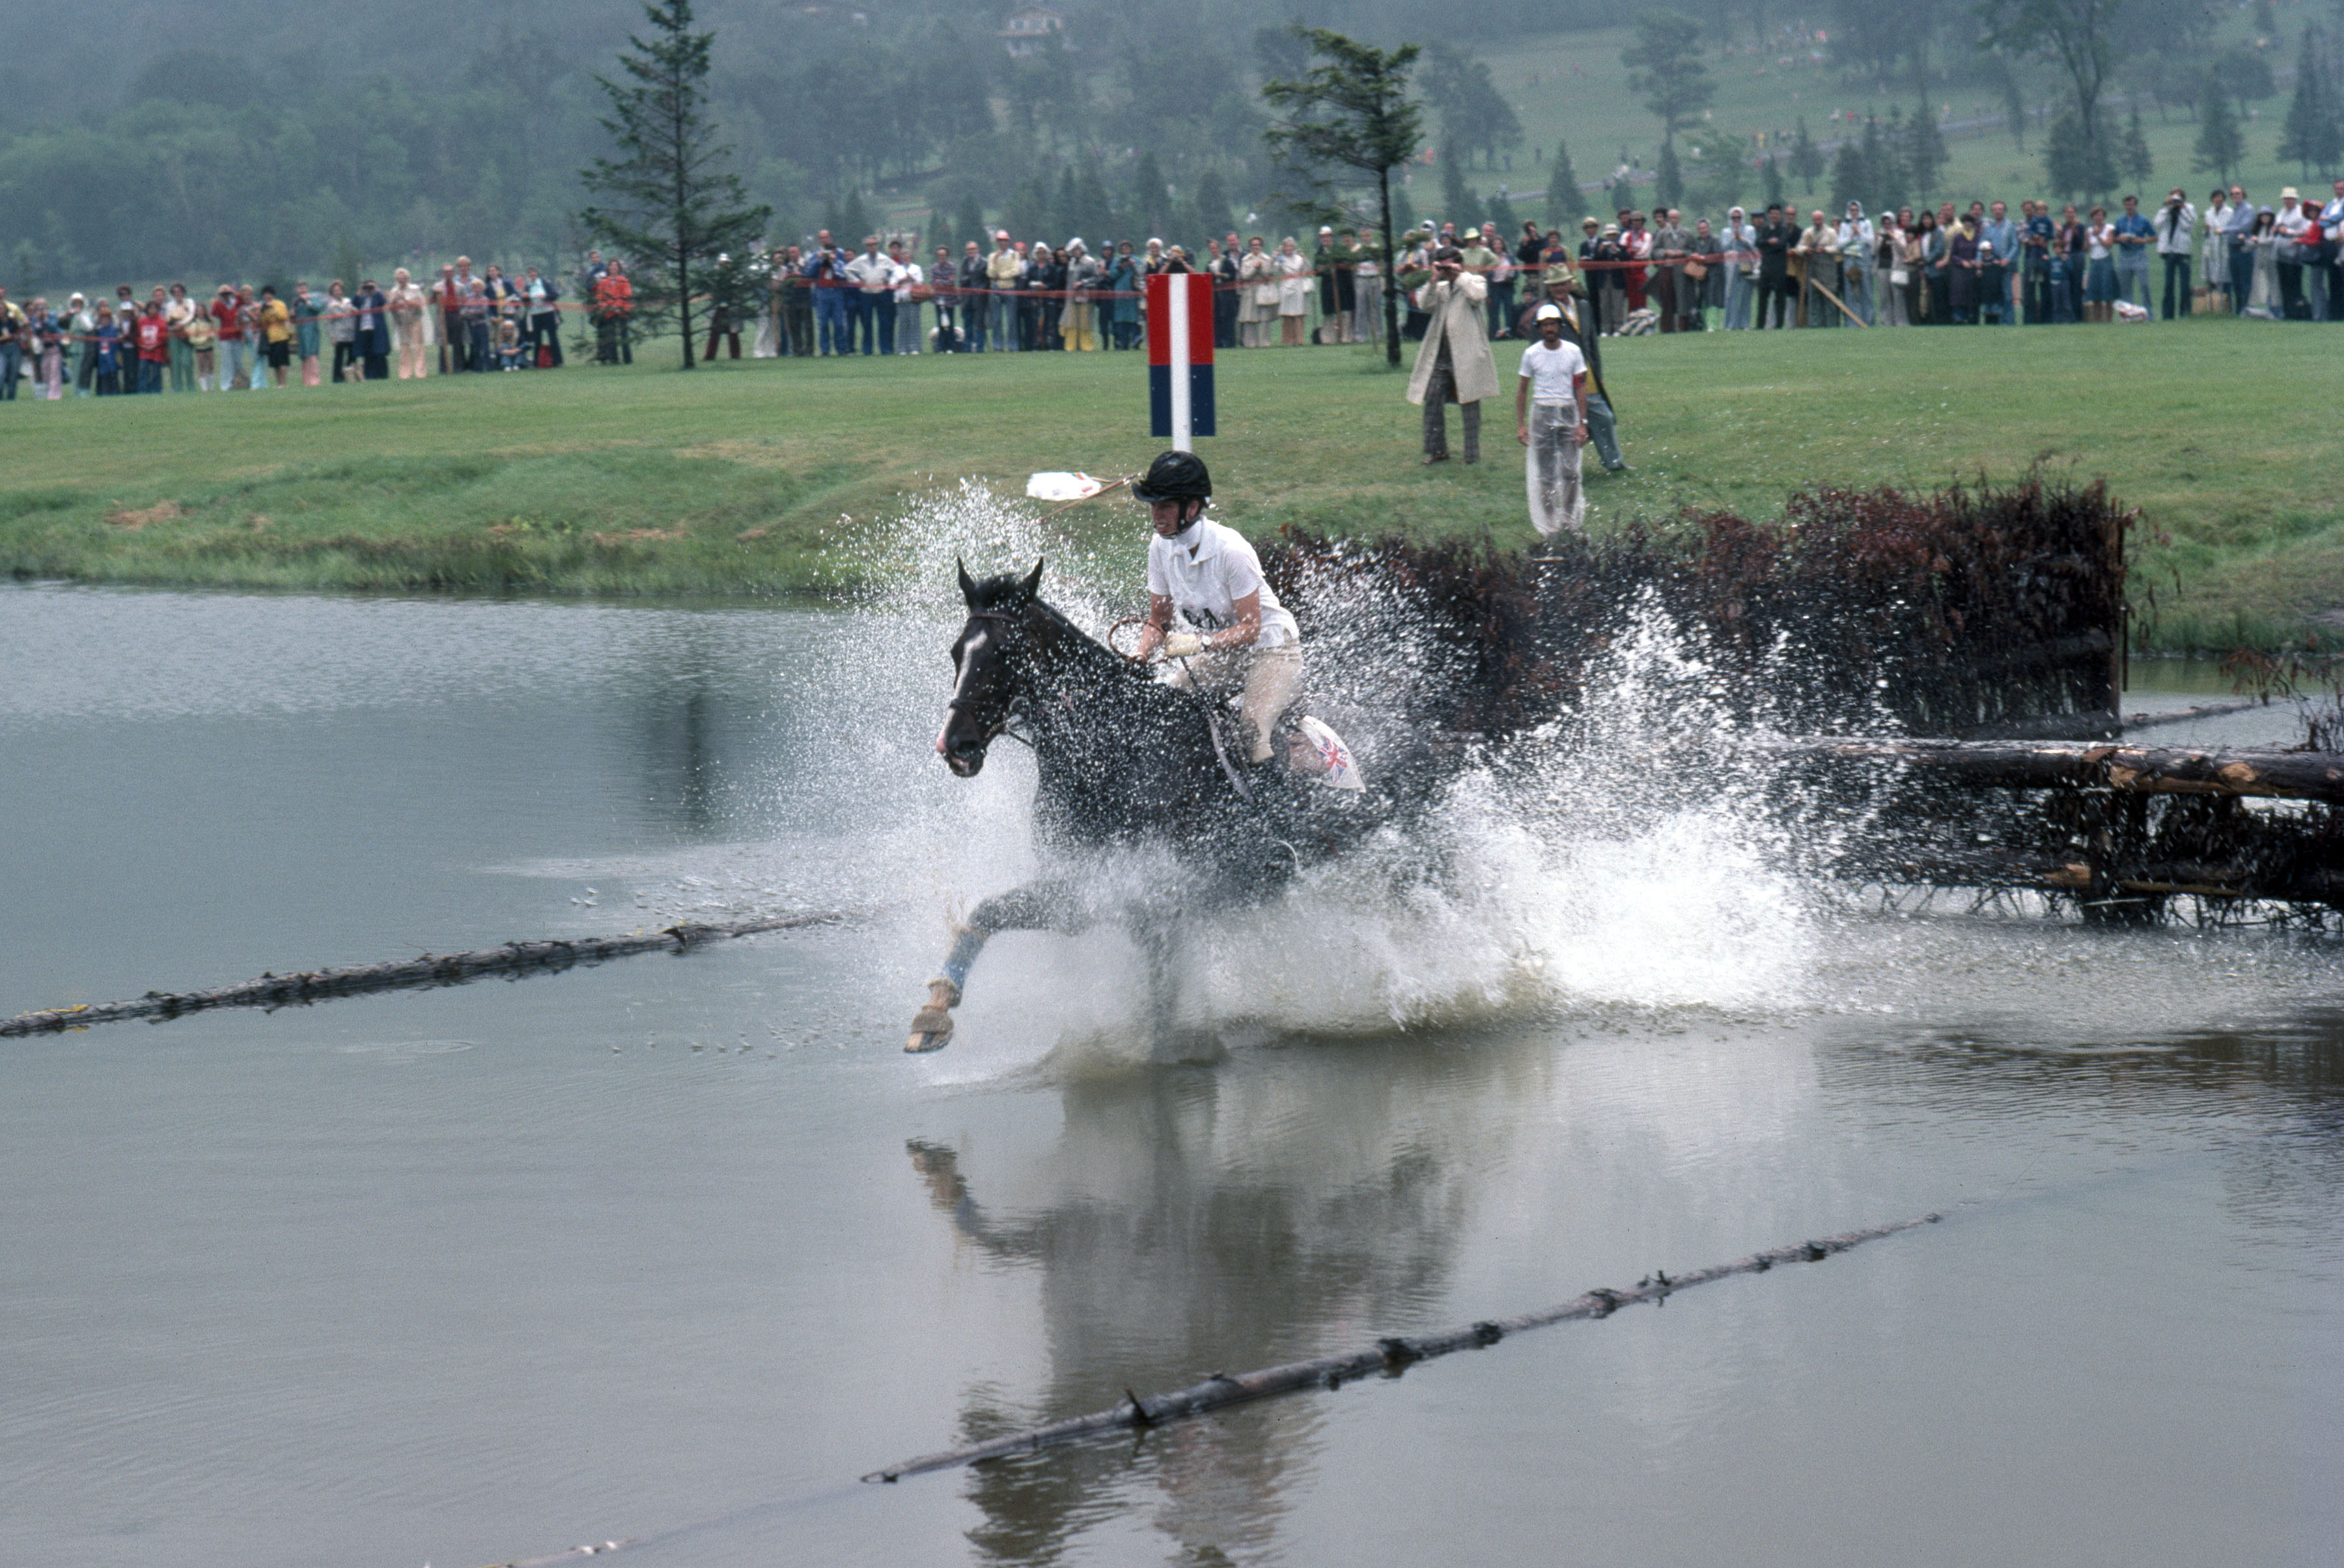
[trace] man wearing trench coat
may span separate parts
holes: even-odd
[[[1499,379],[1484,326],[1487,286],[1481,276],[1463,272],[1460,252],[1446,245],[1434,254],[1433,279],[1418,289],[1415,302],[1430,319],[1419,349],[1408,392],[1409,400],[1423,408],[1423,460],[1429,464],[1449,459],[1445,407],[1450,401],[1462,405],[1463,461],[1476,463],[1480,455],[1480,402],[1499,393]]]

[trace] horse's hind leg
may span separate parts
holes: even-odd
[[[930,981],[928,1003],[916,1013],[904,1048],[910,1053],[938,1050],[949,1043],[955,1026],[950,1011],[960,1004],[968,973],[990,936],[1002,931],[1052,929],[1076,934],[1087,925],[1078,900],[1066,882],[1049,882],[1025,886],[984,901],[973,912],[967,924],[957,931],[941,974]]]

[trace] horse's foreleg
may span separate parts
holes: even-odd
[[[1160,1050],[1173,1039],[1179,994],[1179,935],[1174,920],[1159,917],[1136,926],[1132,933],[1141,950],[1147,966],[1149,1046]]]
[[[982,902],[957,933],[940,975],[930,981],[928,1003],[915,1015],[904,1049],[917,1054],[940,1049],[949,1042],[955,1026],[950,1011],[960,1004],[968,973],[990,936],[1001,931],[1054,929],[1075,934],[1086,926],[1079,902],[1066,883],[1054,882],[1028,885]]]

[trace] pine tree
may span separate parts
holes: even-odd
[[[1083,237],[1095,258],[1111,241],[1116,228],[1116,217],[1096,164],[1086,157],[1080,167],[1075,184],[1076,205],[1070,216],[1075,219],[1068,227],[1068,235]]]
[[[992,246],[981,207],[974,192],[964,194],[955,215],[955,234],[956,248],[974,238],[978,244],[980,252],[990,252]]]
[[[648,0],[644,9],[654,35],[652,43],[630,35],[633,52],[619,56],[627,82],[595,79],[609,99],[610,116],[601,121],[621,157],[596,159],[579,174],[581,185],[603,204],[581,210],[578,224],[592,241],[631,263],[637,320],[675,319],[682,333],[682,369],[693,367],[693,322],[704,276],[725,252],[743,252],[761,236],[772,208],[749,205],[738,176],[730,170],[732,148],[720,143],[707,110],[712,33],[693,33],[691,0]]]
[[[1949,156],[1935,116],[1925,101],[1906,126],[1905,146],[1900,149],[1902,165],[1913,199],[1920,200],[1935,193]]]
[[[2107,136],[2087,136],[2077,114],[2072,107],[2063,111],[2051,126],[2045,147],[2045,167],[2047,185],[2064,197],[2088,197],[2107,193],[2118,183]]]
[[[1479,201],[1465,182],[1462,153],[1454,148],[1442,147],[1440,157],[1443,211],[1442,221],[1454,223],[1460,234],[1470,227],[1478,227],[1482,220]]]
[[[1835,212],[1843,212],[1850,201],[1876,202],[1879,198],[1878,183],[1867,164],[1863,144],[1854,137],[1843,141],[1834,157],[1831,171],[1831,208]]]
[[[1796,122],[1796,135],[1790,153],[1790,168],[1792,173],[1802,181],[1803,192],[1810,197],[1814,193],[1816,178],[1824,172],[1825,166],[1823,155],[1812,137],[1803,115]]]
[[[831,227],[834,243],[849,250],[860,250],[865,238],[875,232],[874,220],[859,189],[850,187],[843,201],[836,209],[836,216]]]
[[[2145,186],[2154,177],[2153,160],[2145,136],[2137,102],[2130,112],[2127,133],[2118,156],[2122,172],[2127,180]]]
[[[1169,202],[1167,184],[1153,150],[1143,150],[1135,168],[1132,197],[1124,217],[1136,240],[1145,237],[1162,237],[1169,226]]]
[[[1221,238],[1230,229],[1230,202],[1222,176],[1217,169],[1207,168],[1198,179],[1194,198],[1194,207],[1200,238]]]
[[[1655,202],[1659,207],[1674,207],[1682,206],[1683,195],[1683,184],[1681,166],[1672,140],[1663,141],[1660,155],[1655,181]]]
[[[2344,153],[2344,111],[2339,106],[2322,35],[2315,25],[2307,24],[2303,31],[2294,92],[2283,125],[2276,156],[2282,161],[2297,161],[2301,177],[2308,178],[2313,167],[2327,171],[2335,168]]]
[[[2211,172],[2226,182],[2243,163],[2245,149],[2240,119],[2223,84],[2220,71],[2210,71],[2199,107],[2200,127],[2193,153],[2193,171],[2201,173]]]
[[[1892,211],[1904,204],[1905,177],[1893,131],[1884,131],[1876,119],[1867,119],[1862,140],[1864,160],[1873,187],[1864,199],[1877,204],[1879,208]]]
[[[957,254],[957,246],[950,219],[941,206],[931,206],[924,232],[912,258],[925,264],[922,258],[931,254],[935,247],[942,246],[951,254]]]
[[[1566,143],[1560,141],[1546,191],[1545,217],[1549,225],[1558,227],[1573,223],[1582,215],[1585,203]]]
[[[1763,202],[1769,206],[1777,206],[1783,203],[1785,193],[1783,173],[1778,157],[1770,153],[1762,165],[1762,195]]]
[[[1491,197],[1487,205],[1486,220],[1495,225],[1502,242],[1510,245],[1520,233],[1521,227],[1521,220],[1510,200],[1501,194]]]

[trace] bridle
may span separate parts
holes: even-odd
[[[1010,726],[1015,718],[1016,698],[1005,702],[1001,718],[982,731],[982,743],[988,745],[995,739],[1005,737],[1032,746],[1030,739],[1011,730]],[[1023,625],[1023,613],[994,611],[971,610],[968,614],[968,620],[995,622],[1010,626]],[[974,711],[977,705],[976,700],[963,697],[957,691],[945,703],[947,714],[958,711]]]

